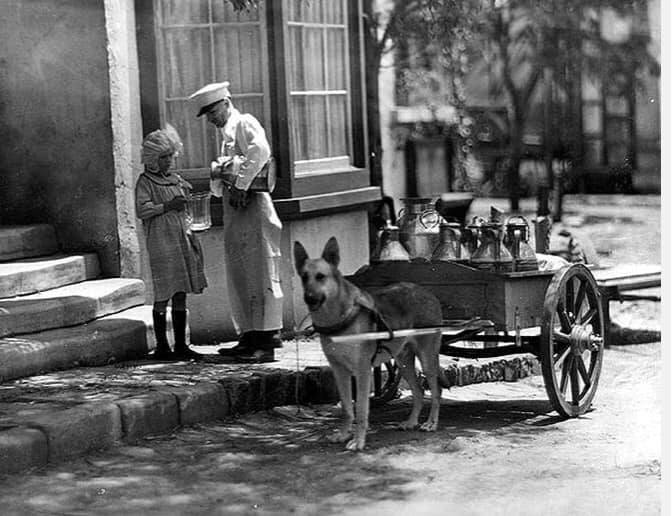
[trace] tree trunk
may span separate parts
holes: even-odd
[[[380,69],[381,59],[380,44],[377,37],[377,27],[372,23],[373,17],[374,0],[368,0],[364,2],[365,22],[365,55],[366,73],[365,78],[366,86],[368,139],[369,143],[369,160],[371,185],[383,187],[382,155],[383,151],[382,146],[379,107],[379,97],[378,74]]]

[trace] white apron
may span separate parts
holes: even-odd
[[[222,197],[224,236],[224,263],[233,320],[237,332],[277,330],[282,327],[282,308],[283,294],[280,281],[280,243],[282,224],[275,211],[271,197],[268,193],[250,193],[247,207],[237,210],[229,205],[229,195],[221,180],[212,180],[210,185],[213,195]],[[221,156],[238,156],[233,165],[233,172],[238,175],[236,186],[246,190],[256,175],[270,157],[270,148],[263,128],[253,116],[240,113],[234,109],[225,127],[221,129],[222,139]]]

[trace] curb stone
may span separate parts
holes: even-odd
[[[122,442],[132,444],[147,436],[165,434],[173,431],[181,425],[194,425],[288,404],[312,404],[337,402],[338,395],[334,378],[329,366],[310,366],[300,372],[288,370],[271,370],[247,372],[214,381],[202,381],[186,387],[156,387],[145,394],[124,398],[111,402],[88,402],[58,413],[46,413],[24,422],[22,426],[0,427],[0,474],[18,473],[62,461]],[[450,386],[461,386],[477,383],[516,379],[539,373],[540,365],[532,355],[474,365],[451,364],[444,368],[444,378]]]

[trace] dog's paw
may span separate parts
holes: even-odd
[[[398,430],[406,431],[415,430],[418,426],[418,421],[416,420],[410,420],[410,419],[398,424],[397,427]]]
[[[352,432],[343,431],[339,430],[334,432],[326,437],[330,443],[342,443],[348,441],[352,436]]]
[[[435,432],[438,428],[438,421],[430,421],[428,420],[420,426],[420,430],[422,431],[429,432]]]
[[[365,446],[365,439],[363,438],[352,438],[346,445],[345,449],[348,451],[352,451],[354,452],[363,450]]]

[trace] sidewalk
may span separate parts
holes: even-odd
[[[209,356],[207,361],[163,363],[147,361],[128,362],[100,367],[72,369],[0,384],[0,474],[14,473],[61,461],[121,442],[131,443],[148,436],[171,432],[177,426],[197,424],[282,405],[337,402],[339,396],[317,338],[285,342],[282,349],[276,351],[276,362],[267,364],[248,365],[225,363],[212,346],[193,347]],[[441,356],[447,384],[458,386],[490,381],[513,381],[531,374],[539,374],[539,364],[531,354],[484,360],[457,359]]]

